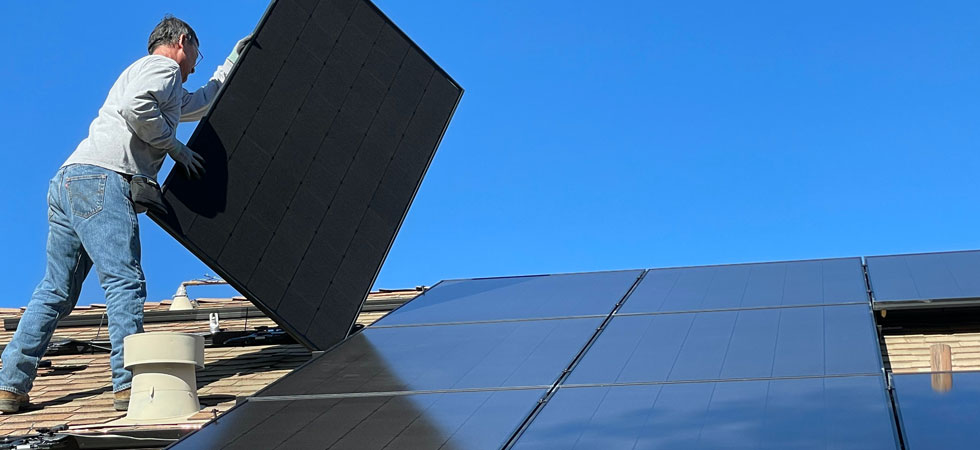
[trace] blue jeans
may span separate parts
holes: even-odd
[[[131,387],[132,373],[123,367],[123,341],[126,336],[143,331],[143,305],[146,297],[145,280],[140,264],[141,253],[137,218],[130,199],[129,183],[118,173],[96,166],[77,164],[61,168],[50,182],[48,194],[48,211],[49,231],[46,248],[47,260],[45,276],[35,290],[11,341],[3,351],[0,372],[0,390],[26,395],[32,387],[39,363],[46,350],[58,321],[70,313],[76,304],[84,280],[93,264],[105,293],[108,319],[108,331],[112,347],[110,355],[113,390],[117,392]]]

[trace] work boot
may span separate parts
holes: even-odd
[[[127,411],[129,405],[131,393],[131,389],[127,387],[127,389],[114,393],[114,397],[113,406],[116,411]]]
[[[0,390],[0,412],[7,414],[16,413],[22,408],[27,406],[29,402],[29,396],[25,394],[23,395],[19,395],[12,392]]]

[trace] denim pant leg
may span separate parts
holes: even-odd
[[[112,348],[110,358],[114,393],[129,388],[132,380],[132,373],[124,367],[123,343],[126,336],[143,332],[143,309],[146,296],[145,279],[140,263],[141,255],[138,220],[130,199],[129,184],[122,176],[114,172],[94,166],[77,165],[69,167],[67,185],[73,208],[76,212],[73,217],[74,227],[98,274],[101,286],[105,288],[109,334]],[[86,196],[94,192],[99,193],[101,202],[89,201]]]
[[[11,342],[5,348],[2,355],[3,366],[0,370],[0,389],[24,395],[31,390],[39,362],[44,354],[59,319],[67,315],[75,306],[84,280],[92,264],[71,224],[70,212],[63,201],[64,168],[51,180],[48,193],[48,210],[49,230],[46,248],[47,263],[44,277],[36,288],[20,321]]]

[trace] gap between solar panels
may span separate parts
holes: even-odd
[[[528,415],[501,448],[507,449],[512,448],[543,409],[548,402],[552,399],[559,388],[565,381],[599,337],[617,312],[640,284],[649,271],[644,271],[634,282],[629,289],[617,302],[594,333],[569,363],[552,385],[542,396]]]
[[[174,170],[163,185],[164,199],[171,211],[151,218],[306,347],[324,351],[348,335],[398,231],[462,95],[463,89],[368,0],[276,0],[271,4],[254,32],[255,37],[239,60],[208,113],[187,143],[205,158],[207,174],[201,181],[190,181]]]

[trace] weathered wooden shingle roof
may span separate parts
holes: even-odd
[[[43,359],[51,362],[51,366],[40,368],[31,395],[31,407],[26,411],[11,415],[0,415],[0,436],[28,434],[33,429],[66,424],[70,427],[82,429],[114,420],[125,415],[112,409],[112,394],[108,352],[74,355],[49,356]],[[198,392],[203,409],[187,423],[194,427],[234,406],[237,397],[252,395],[310,359],[310,351],[298,344],[205,348],[205,369],[197,371]],[[367,325],[379,319],[394,305],[411,299],[420,293],[420,289],[371,292],[364,311],[358,316],[357,323]],[[108,338],[107,330],[104,325],[58,326],[54,337],[90,341]],[[145,331],[174,331],[192,333],[209,333],[209,322],[205,319],[145,323]],[[276,327],[275,322],[262,315],[245,318],[220,319],[220,327],[224,330],[249,330],[261,326]],[[243,310],[251,305],[246,299],[238,297],[221,299],[197,299],[202,308],[232,311]],[[76,308],[69,317],[87,316],[100,317],[106,312],[103,304]],[[0,312],[0,320],[18,318],[24,309],[2,308]],[[168,311],[169,301],[145,303],[145,311]],[[0,330],[0,345],[9,343],[14,331]]]

